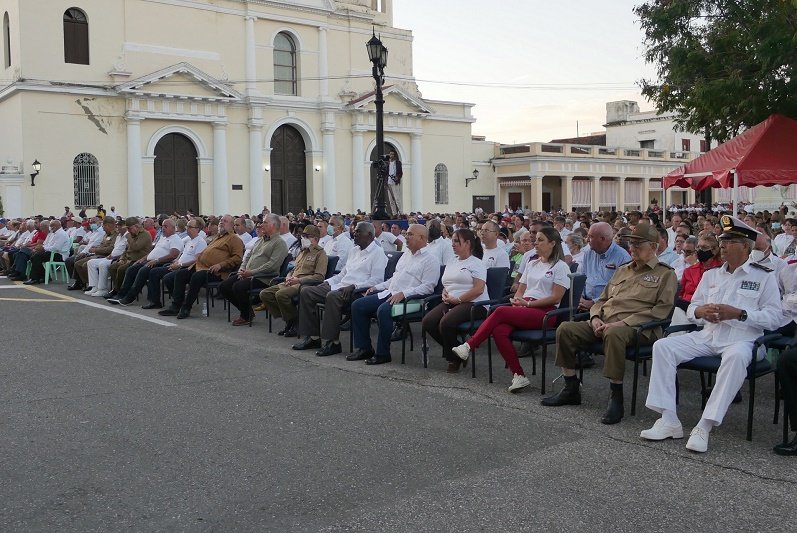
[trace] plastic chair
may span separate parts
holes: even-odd
[[[48,285],[51,275],[54,281],[58,281],[58,276],[59,272],[63,274],[65,284],[68,280],[69,276],[65,261],[54,261],[55,251],[51,251],[50,259],[43,264],[45,273],[44,284]]]

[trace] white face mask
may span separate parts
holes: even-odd
[[[308,248],[311,246],[311,242],[310,239],[303,237],[302,236],[301,243],[302,248]]]
[[[752,262],[756,262],[756,263],[764,259],[767,252],[755,249],[751,251],[750,256],[750,261]]]

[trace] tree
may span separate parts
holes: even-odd
[[[797,81],[794,70],[797,63],[797,0],[650,0],[634,8],[645,35],[645,59],[656,66],[659,80],[640,80],[641,92],[654,103],[658,112],[674,112],[679,127],[692,133],[704,134],[708,140],[726,141],[744,129],[760,122],[775,112],[797,119]]]

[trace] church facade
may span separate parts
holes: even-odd
[[[471,138],[473,104],[423,99],[412,75],[412,32],[392,27],[392,0],[205,0],[0,0],[0,15],[3,21],[3,62],[0,66],[0,191],[6,216],[61,213],[64,207],[115,206],[122,215],[142,215],[191,211],[206,214],[260,212],[265,206],[277,213],[294,212],[310,205],[343,212],[370,211],[376,178],[371,163],[376,152],[374,86],[365,44],[375,30],[389,50],[385,87],[385,143],[403,162],[401,197],[405,212],[470,210],[476,198],[490,198],[496,190],[491,161],[498,151],[495,144]],[[40,161],[41,170],[31,179],[33,161]],[[464,181],[478,170],[483,179]]]

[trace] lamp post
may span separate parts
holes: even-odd
[[[41,164],[37,159],[33,162],[32,167],[35,173],[30,174],[31,180],[31,186],[35,186],[35,178],[39,175],[41,168]]]
[[[373,162],[377,172],[377,186],[372,216],[376,220],[385,220],[389,218],[386,207],[386,196],[387,166],[384,154],[384,141],[383,112],[384,102],[382,87],[384,80],[384,69],[387,64],[388,50],[374,32],[371,39],[366,43],[369,59],[372,63],[372,75],[376,84],[376,97],[375,101],[376,113],[376,134],[377,160]]]
[[[468,187],[470,181],[472,181],[478,179],[479,174],[479,170],[478,169],[474,169],[472,173],[472,177],[466,177],[465,180],[466,187]]]

